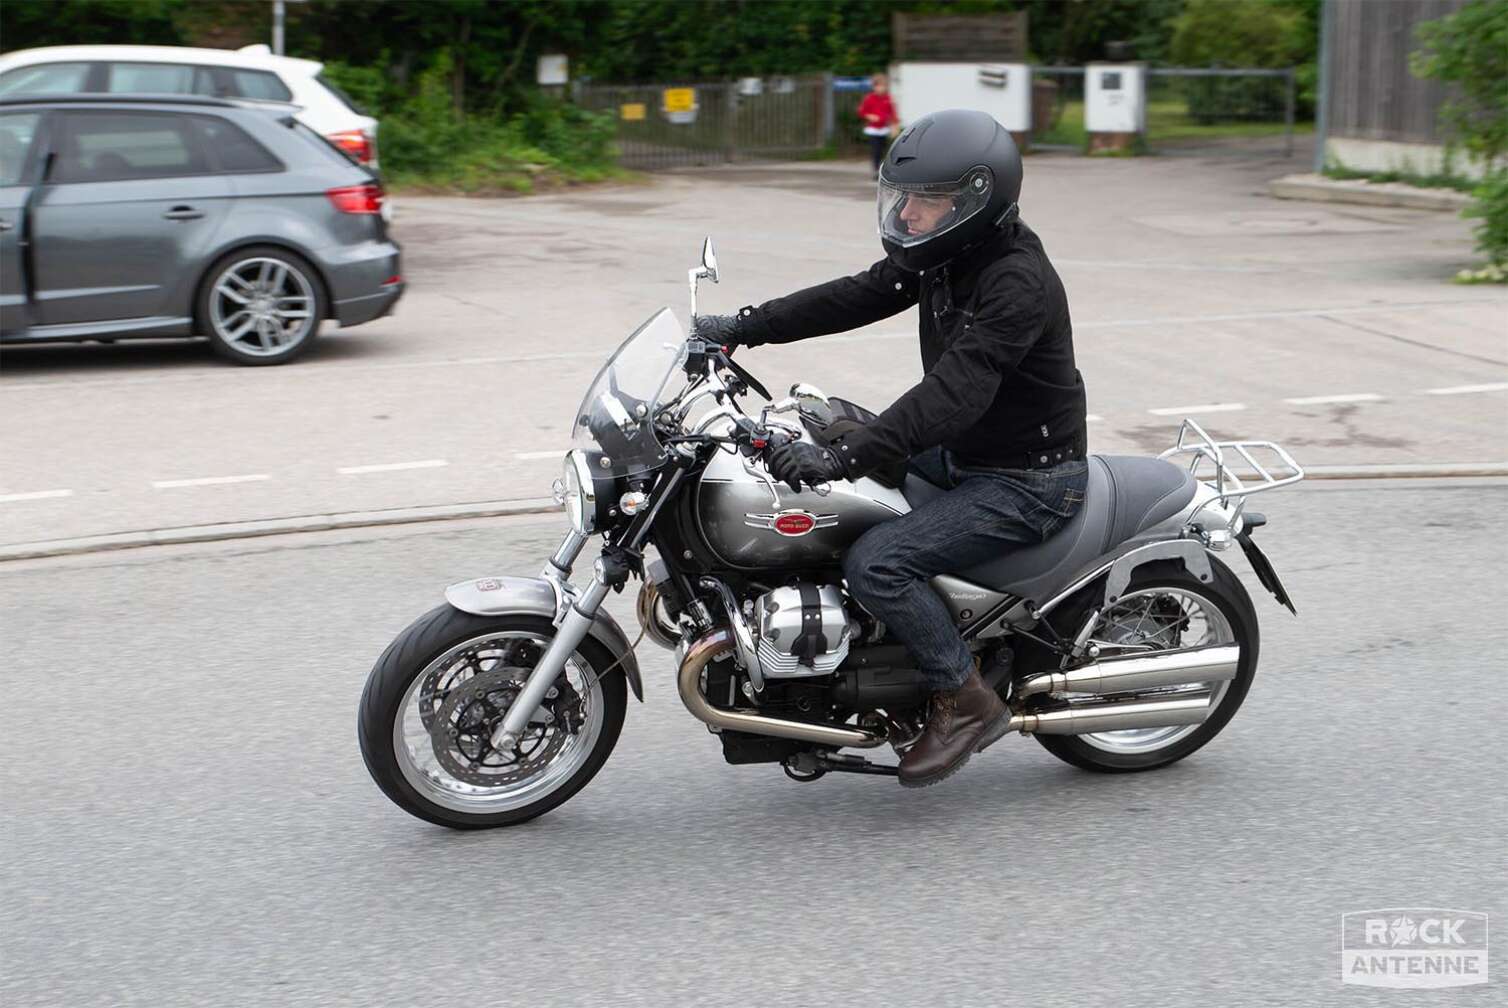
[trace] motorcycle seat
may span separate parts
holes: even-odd
[[[1155,457],[1092,455],[1088,457],[1088,476],[1084,504],[1062,529],[1045,542],[1016,549],[954,575],[977,585],[1038,601],[1064,586],[1070,577],[1118,545],[1177,514],[1193,499],[1197,483],[1192,474],[1185,468]],[[946,492],[908,472],[902,492],[913,509]]]

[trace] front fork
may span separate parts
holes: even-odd
[[[605,577],[604,566],[600,559],[594,566],[593,578],[586,588],[573,598],[560,590],[589,537],[573,528],[567,534],[540,574],[557,587],[557,597],[568,601],[563,616],[558,616],[558,626],[550,646],[531,672],[523,689],[511,705],[503,720],[493,731],[491,741],[493,748],[502,752],[512,752],[535,710],[539,707],[570,656],[586,637],[595,620],[596,614],[610,587]]]

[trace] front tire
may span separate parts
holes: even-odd
[[[1157,769],[1181,760],[1207,744],[1226,726],[1241,705],[1254,678],[1259,652],[1259,631],[1257,618],[1248,593],[1228,567],[1211,557],[1212,583],[1206,584],[1191,575],[1181,563],[1156,563],[1137,568],[1120,601],[1102,616],[1090,638],[1111,645],[1144,647],[1150,635],[1152,649],[1234,643],[1241,651],[1235,679],[1217,685],[1207,719],[1199,725],[1173,729],[1141,729],[1080,735],[1034,735],[1047,752],[1083,770],[1105,773],[1124,773]],[[1169,602],[1162,602],[1164,613],[1148,622],[1120,621],[1135,631],[1117,642],[1113,625],[1117,611],[1146,599],[1149,613],[1163,600],[1180,599],[1184,616],[1174,615]],[[1195,618],[1189,600],[1208,606],[1210,611]],[[1201,621],[1200,639],[1186,640],[1195,620]]]
[[[357,730],[363,758],[375,782],[394,803],[419,819],[455,829],[485,829],[519,824],[556,808],[585,786],[606,762],[619,736],[626,710],[626,680],[608,649],[589,637],[580,644],[512,755],[490,749],[489,726],[500,720],[512,695],[555,635],[549,618],[524,615],[482,617],[441,605],[405,629],[378,659],[362,695]],[[443,744],[435,744],[438,727]]]

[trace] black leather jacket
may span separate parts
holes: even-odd
[[[864,428],[845,435],[837,445],[852,474],[866,473],[940,444],[954,454],[959,464],[1011,468],[1039,468],[1084,457],[1086,446],[1086,397],[1075,363],[1070,320],[1065,291],[1036,234],[1019,221],[987,243],[944,266],[918,274],[901,270],[885,258],[862,273],[821,284],[740,312],[740,342],[749,345],[788,342],[848,330],[890,317],[920,302],[920,339],[924,378]]]

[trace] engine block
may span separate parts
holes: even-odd
[[[835,585],[801,583],[775,589],[759,597],[755,603],[756,653],[765,678],[788,678],[831,675],[848,655],[851,638],[851,630],[840,589]]]

